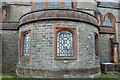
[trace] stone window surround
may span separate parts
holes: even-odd
[[[114,31],[115,35],[114,33],[116,39],[116,26],[115,22],[116,24],[116,19],[114,15],[112,13],[108,12],[104,17],[104,26],[106,23],[106,18],[109,17],[112,23],[112,26],[109,27],[114,27]]]
[[[24,56],[23,53],[24,49],[23,51],[24,45],[24,35],[28,33],[30,33],[30,37],[31,35],[31,29],[27,29],[21,32],[20,41],[20,57],[31,57],[29,56]],[[31,46],[30,48],[30,56],[31,54]],[[30,41],[30,46],[31,44],[31,39]]]
[[[35,11],[36,9],[36,0],[32,0],[31,5],[32,6],[31,11]],[[77,1],[76,0],[72,0],[72,8],[75,9],[77,8]],[[45,9],[49,8],[49,0],[44,0],[44,8],[47,8]],[[63,4],[64,0],[59,0],[60,2],[60,6],[59,4],[60,8],[64,8],[64,2]]]
[[[55,55],[54,59],[57,60],[76,60],[77,58],[78,53],[77,52],[77,47],[78,49],[77,44],[77,31],[76,27],[66,26],[55,26],[54,29],[54,57]],[[61,31],[64,30],[69,31],[73,33],[73,48],[74,46],[73,52],[73,56],[71,57],[67,57],[57,56],[57,34],[60,30]]]
[[[98,34],[96,33],[94,33],[95,45],[95,57],[96,59],[99,58],[99,47]]]

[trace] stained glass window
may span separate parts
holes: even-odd
[[[64,2],[64,7],[67,8],[72,8],[72,0],[68,0]]]
[[[63,3],[59,0],[48,0],[48,3],[44,2],[44,0],[36,0],[36,10],[37,10],[45,8],[60,8],[62,5],[62,9],[63,7],[66,8],[72,8],[72,0],[65,0],[67,1],[64,0],[63,5],[60,4]],[[44,6],[47,5],[46,7]]]
[[[109,17],[107,17],[106,20],[106,25],[108,26],[112,26],[112,23]]]
[[[26,33],[23,38],[24,38],[24,43],[23,52],[23,56],[30,56],[30,46],[31,48],[30,41],[30,37],[31,39],[30,34],[31,33]]]
[[[36,10],[43,9],[44,8],[44,4],[43,0],[36,0]]]
[[[57,42],[57,56],[61,56],[66,57],[73,56],[73,33],[69,31],[60,31],[59,33],[58,31],[57,37],[58,35]]]
[[[49,0],[49,8],[59,8],[60,2],[59,4],[59,0]]]

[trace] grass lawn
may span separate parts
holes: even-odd
[[[120,75],[116,75],[114,74],[110,75],[106,74],[102,74],[102,76],[101,74],[99,78],[116,78],[120,77]]]
[[[15,73],[2,73],[2,80],[24,80],[22,79],[17,77]]]
[[[18,77],[14,74],[16,73],[2,73],[2,78],[16,78]]]
[[[17,77],[15,73],[2,73],[2,80],[23,80],[25,79],[20,78]],[[120,78],[120,75],[111,75],[104,74],[100,75],[100,77],[95,79],[92,80],[115,80],[116,80]],[[77,79],[39,79],[40,80],[79,80]],[[86,79],[78,79],[81,80],[86,80]],[[113,78],[111,79],[106,79],[108,78]],[[26,79],[25,80],[29,80],[30,79]],[[88,78],[87,80],[90,80]],[[93,79],[90,79],[91,80]],[[37,80],[38,80],[38,79],[37,79]]]

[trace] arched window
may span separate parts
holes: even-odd
[[[65,31],[59,31],[57,34],[58,38],[57,39],[57,56],[73,56],[73,33],[69,31],[63,30]]]
[[[108,26],[115,27],[115,18],[112,13],[107,13],[105,17],[105,25]]]
[[[30,56],[30,52],[31,44],[31,35],[30,31],[26,31],[28,32],[24,32],[21,37],[22,37],[21,44],[22,44],[21,47],[21,56]]]
[[[73,9],[71,8],[76,8],[77,5],[75,0],[36,0],[36,3],[35,0],[32,2],[32,10],[38,10],[46,8],[68,8]]]
[[[55,59],[77,59],[77,55],[76,57],[77,53],[77,41],[76,32],[76,28],[72,27],[68,27],[64,26],[66,27],[61,26],[57,26],[56,28],[55,26]]]
[[[113,30],[115,34],[114,33],[115,37],[116,38],[117,38],[116,33],[116,21],[115,16],[111,13],[107,13],[105,17],[105,26],[110,26],[112,28],[110,29],[114,29]]]

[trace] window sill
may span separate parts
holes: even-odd
[[[99,56],[95,56],[95,59],[99,59]]]
[[[30,56],[20,56],[20,58],[30,58]]]
[[[58,60],[77,60],[77,57],[73,56],[75,57],[57,57],[57,56],[53,59]]]

